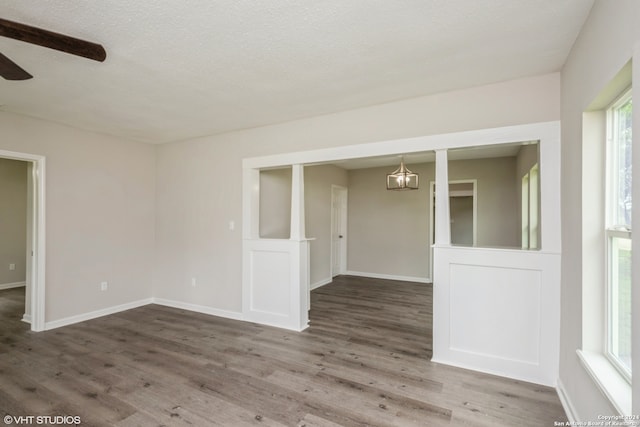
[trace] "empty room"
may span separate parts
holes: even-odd
[[[635,0],[263,1],[197,0],[193,2],[107,0],[102,2],[5,0],[0,7],[0,411],[4,425],[195,426],[511,426],[640,425],[640,380],[632,372],[640,357],[640,250],[631,234],[640,214],[631,201],[640,195],[640,156],[632,129],[640,114],[632,108],[633,86],[640,83],[640,2]]]

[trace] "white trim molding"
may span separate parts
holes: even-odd
[[[568,394],[564,385],[559,378],[557,381],[557,386],[556,390],[560,401],[567,416],[567,421],[569,421],[570,425],[576,425],[580,422],[577,416],[577,412]]]
[[[380,279],[392,280],[412,282],[423,283],[432,283],[430,278],[414,276],[405,276],[401,275],[385,274],[366,272],[352,271],[350,270],[345,273],[346,275],[362,277]]]
[[[149,298],[127,303],[116,306],[110,307],[76,315],[48,322],[45,323],[45,330],[49,330],[78,323],[89,320],[113,314],[147,305],[153,303],[153,298]]]
[[[576,352],[584,368],[598,388],[609,401],[616,409],[620,415],[632,415],[632,390],[631,386],[618,371],[610,361],[603,354],[578,349]]]
[[[31,226],[32,230],[31,243],[33,254],[30,271],[26,277],[30,277],[31,303],[31,331],[42,331],[46,329],[45,320],[45,305],[46,233],[46,185],[46,160],[45,156],[10,151],[0,150],[0,157],[32,163],[32,175],[33,179],[32,198],[33,213]]]
[[[160,298],[152,298],[151,303],[168,307],[180,309],[229,319],[243,321],[244,319],[242,312],[232,311],[213,308],[211,307],[194,304],[178,301]]]
[[[332,282],[334,280],[331,278],[327,278],[316,282],[310,285],[310,289],[313,290],[319,288],[328,284]]]
[[[10,283],[0,284],[0,290],[3,290],[15,288],[22,287],[26,286],[26,282],[12,282],[14,283]]]
[[[161,298],[152,297],[94,311],[64,318],[45,323],[45,329],[49,330],[82,322],[109,315],[152,304],[155,304],[205,314],[228,319],[243,321],[245,320],[241,312],[220,309],[189,303]],[[31,316],[25,314],[21,320],[30,324]]]

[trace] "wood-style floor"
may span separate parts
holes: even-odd
[[[554,421],[567,421],[554,389],[431,363],[431,286],[405,282],[342,277],[312,293],[311,327],[300,333],[152,305],[41,333],[32,333],[20,319],[24,308],[24,289],[0,290],[0,416],[57,415],[81,416],[81,426],[207,426],[211,425],[326,426],[552,426]]]

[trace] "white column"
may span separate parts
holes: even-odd
[[[434,242],[436,246],[450,246],[451,242],[450,231],[449,191],[448,178],[448,162],[447,149],[436,150],[435,181],[436,194],[435,195],[435,235]]]
[[[291,208],[291,221],[290,240],[301,241],[306,239],[305,222],[305,216],[304,205],[305,201],[304,186],[304,165],[297,164],[292,166],[292,185]]]

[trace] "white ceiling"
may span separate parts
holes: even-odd
[[[456,89],[551,72],[560,70],[594,0],[262,0],[191,0],[187,2],[171,0],[1,0],[0,17],[101,43],[108,53],[104,64],[1,37],[0,51],[35,76],[28,81],[0,81],[0,109],[140,141],[160,143],[274,123]]]

